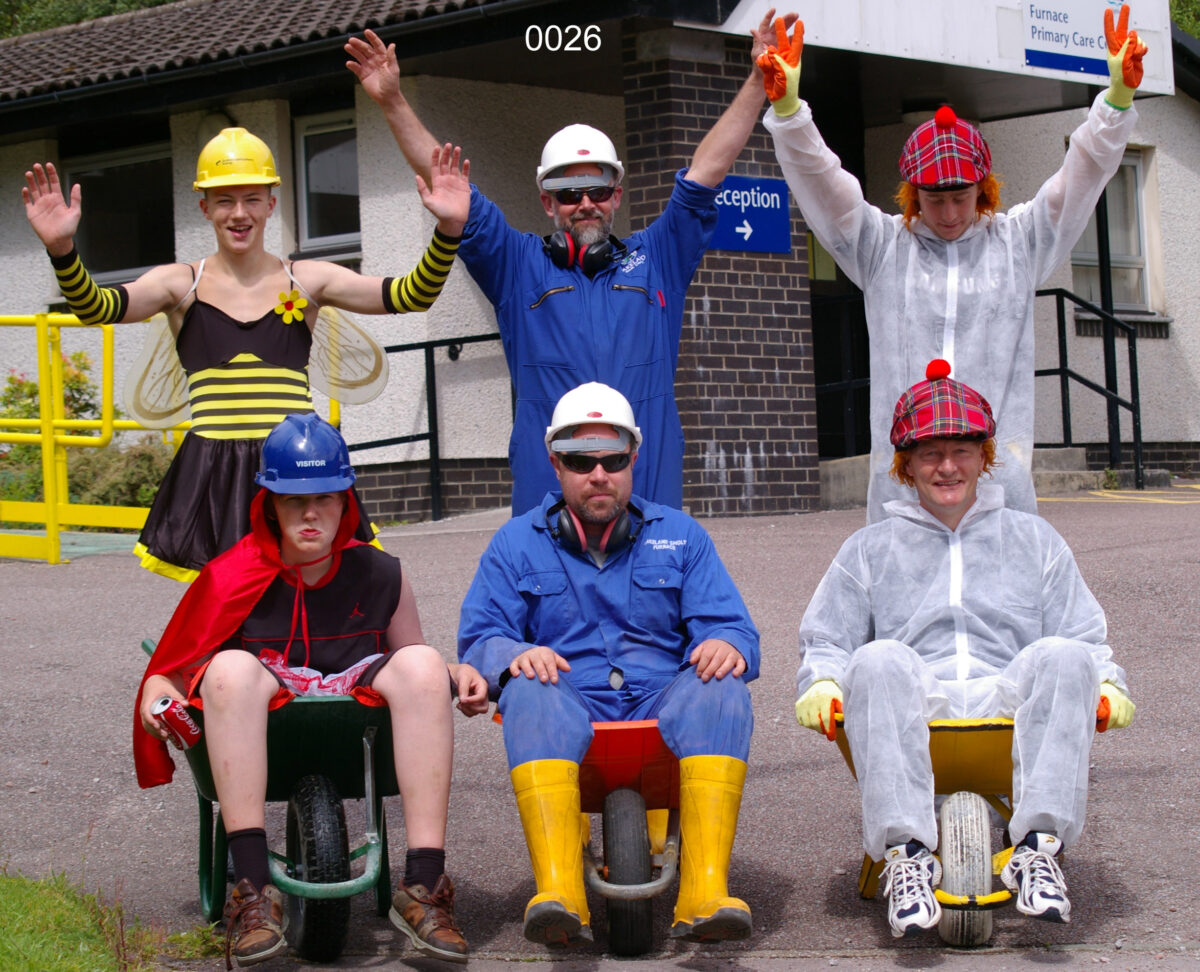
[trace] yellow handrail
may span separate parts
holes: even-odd
[[[161,431],[177,450],[192,422],[186,421],[166,430],[150,430],[133,420],[114,418],[114,325],[84,325],[74,315],[43,313],[28,315],[0,315],[0,327],[33,327],[37,344],[39,418],[0,417],[0,443],[41,445],[43,496],[41,501],[0,500],[0,522],[44,524],[45,536],[0,530],[0,557],[17,557],[41,560],[51,564],[62,563],[60,535],[63,525],[138,530],[144,525],[149,508],[72,503],[69,496],[66,449],[70,447],[103,448],[111,444],[115,431]],[[97,419],[70,419],[65,417],[62,329],[85,328],[101,331],[101,417]],[[340,427],[340,402],[329,400],[329,422]],[[74,434],[98,430],[98,435]]]
[[[67,447],[104,448],[112,442],[114,432],[144,429],[138,422],[114,418],[114,338],[112,325],[99,325],[102,340],[100,381],[101,413],[100,419],[69,419],[65,415],[62,337],[63,328],[97,327],[83,324],[73,315],[43,313],[28,315],[0,315],[0,327],[33,327],[37,346],[39,415],[37,419],[0,416],[0,443],[28,444],[41,446],[43,497],[41,501],[0,501],[0,521],[40,524],[45,526],[45,536],[0,530],[0,556],[33,558],[53,564],[61,563],[61,531],[64,525],[140,530],[148,511],[145,507],[110,506],[70,503],[67,473]],[[189,421],[170,430],[176,449]],[[76,434],[95,431],[100,434]]]

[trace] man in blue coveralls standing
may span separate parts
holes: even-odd
[[[642,437],[627,399],[610,387],[592,381],[570,391],[558,402],[543,440],[561,489],[547,493],[538,507],[504,524],[487,547],[461,610],[458,657],[480,671],[499,698],[508,763],[538,889],[524,915],[524,935],[532,941],[561,945],[591,937],[582,873],[579,765],[593,737],[591,722],[658,719],[659,733],[680,761],[680,885],[671,936],[700,942],[747,938],[752,914],[744,901],[728,896],[727,879],[754,719],[747,682],[759,675],[759,635],[735,586],[704,529],[691,517],[633,494],[632,487]]]
[[[756,124],[764,96],[757,69],[753,69],[737,95],[697,147],[689,169],[677,172],[672,194],[662,214],[645,229],[623,240],[611,235],[613,219],[622,199],[624,168],[609,137],[591,126],[572,123],[546,141],[535,177],[541,201],[556,230],[550,237],[519,232],[507,223],[501,210],[475,186],[458,256],[494,308],[517,401],[509,447],[515,516],[536,507],[546,491],[557,487],[538,443],[557,399],[583,381],[598,380],[619,389],[632,404],[656,447],[633,476],[638,496],[675,508],[682,507],[683,433],[673,392],[686,292],[718,222],[717,191]],[[348,65],[370,97],[379,104],[408,163],[428,184],[431,158],[439,144],[399,90],[399,70],[394,49],[369,30],[347,43]],[[774,38],[771,9],[753,35],[752,58],[765,51]]]

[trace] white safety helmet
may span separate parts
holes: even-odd
[[[633,451],[637,451],[642,441],[641,429],[636,425],[632,409],[626,398],[617,390],[598,382],[588,382],[569,391],[560,398],[554,410],[551,423],[546,429],[545,441],[548,451],[552,451],[552,442],[562,433],[582,425],[594,423],[608,424],[619,430],[624,430],[633,441]]]
[[[544,182],[549,174],[574,164],[587,163],[597,164],[615,174],[614,184],[619,184],[623,178],[624,170],[611,140],[602,132],[591,126],[583,124],[572,124],[556,132],[545,144],[537,170],[536,179],[539,189],[557,189],[570,187],[565,185],[544,186]]]

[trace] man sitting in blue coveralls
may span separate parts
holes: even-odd
[[[523,916],[525,938],[550,945],[591,939],[582,868],[583,825],[580,811],[579,764],[592,742],[592,722],[656,719],[664,742],[680,759],[681,882],[671,935],[699,942],[746,938],[751,932],[751,913],[744,901],[728,896],[727,879],[754,719],[747,682],[759,675],[759,636],[741,597],[703,528],[687,514],[632,496],[633,471],[642,437],[627,399],[612,388],[592,381],[567,392],[558,402],[544,440],[562,491],[548,492],[538,507],[502,526],[488,546],[462,607],[458,657],[481,671],[498,697],[509,767],[538,889]]]

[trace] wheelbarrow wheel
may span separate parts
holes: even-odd
[[[604,856],[609,883],[629,885],[648,883],[653,875],[645,803],[640,794],[632,789],[616,789],[606,796],[603,814],[603,834]],[[617,956],[634,956],[643,954],[651,950],[652,938],[653,905],[650,899],[626,900],[610,899],[606,902],[610,951]]]
[[[992,865],[990,815],[987,803],[980,795],[969,792],[957,792],[946,798],[941,811],[940,859],[942,866],[941,888],[949,894],[986,896],[992,889]],[[987,944],[992,934],[992,913],[986,910],[943,909],[938,928],[940,938],[948,944],[958,946],[975,946]]]
[[[326,776],[310,775],[301,779],[295,787],[287,809],[286,850],[292,878],[314,883],[332,883],[350,879],[349,845],[342,800],[333,783]],[[350,914],[349,898],[319,899],[289,895],[287,939],[303,959],[319,962],[333,961],[341,954],[348,933]]]

